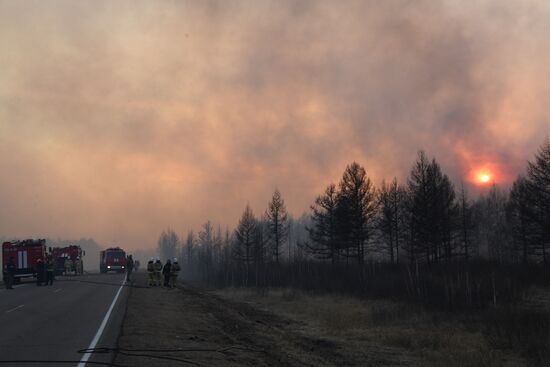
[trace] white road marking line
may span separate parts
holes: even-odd
[[[54,292],[54,293],[58,293],[58,292],[62,291],[61,287],[60,289],[56,289]]]
[[[6,312],[6,313],[10,313],[14,311],[23,307],[24,307],[24,304],[23,304],[21,305],[20,305],[14,308],[7,311]]]
[[[95,348],[105,328],[118,298],[127,280],[124,280],[121,285],[116,294],[102,322],[100,326],[91,343],[88,347],[89,350]],[[85,367],[87,362],[92,354],[93,353],[85,353],[82,357],[77,367]]]

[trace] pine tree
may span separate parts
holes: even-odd
[[[187,235],[186,241],[185,244],[185,253],[187,258],[188,268],[190,270],[192,269],[193,259],[195,250],[196,242],[195,236],[193,232],[194,231],[189,231]]]
[[[423,256],[428,263],[437,262],[442,258],[449,260],[453,254],[454,235],[456,226],[456,219],[458,212],[454,187],[446,175],[442,173],[440,166],[434,159],[430,162],[423,151],[421,151],[408,179],[408,201],[407,206],[409,222],[410,242],[407,248],[410,262],[419,261]]]
[[[315,204],[311,206],[311,215],[312,225],[306,227],[311,241],[305,244],[307,251],[320,259],[330,260],[333,265],[337,262],[339,249],[338,247],[336,221],[337,192],[335,184],[331,184],[325,190],[324,194],[317,197]]]
[[[520,175],[513,184],[511,190],[506,212],[507,214],[507,222],[512,233],[513,244],[513,248],[520,257],[523,264],[527,264],[530,253],[534,252],[532,248],[536,244],[536,240],[532,238],[532,234],[536,232],[536,228],[534,228],[532,219],[533,217],[533,211],[531,205],[533,202],[528,186],[527,180]]]
[[[389,255],[391,263],[398,263],[399,255],[400,240],[403,235],[403,213],[405,196],[405,192],[398,184],[395,177],[391,184],[387,185],[384,180],[378,193],[379,207],[378,229],[382,238],[382,240]]]
[[[529,196],[531,199],[530,206],[533,214],[532,219],[536,226],[535,236],[535,240],[538,244],[539,250],[545,265],[548,257],[547,252],[550,245],[550,139],[547,138],[538,151],[533,162],[528,162],[527,175],[527,187],[530,191]]]
[[[208,220],[207,222],[203,224],[201,230],[198,234],[199,244],[199,259],[204,279],[210,279],[213,272],[214,259],[213,255],[214,245],[214,231],[212,223]]]
[[[232,255],[236,260],[244,262],[246,274],[245,279],[245,285],[248,285],[251,267],[254,259],[254,249],[257,238],[257,221],[249,205],[247,205],[244,211],[237,227],[235,230],[235,241]]]
[[[267,238],[271,252],[276,264],[278,265],[282,247],[287,240],[288,229],[288,225],[287,221],[288,217],[284,201],[281,196],[280,192],[276,189],[266,211],[265,216],[267,227]]]
[[[347,256],[354,256],[357,260],[358,264],[363,265],[368,244],[373,237],[378,203],[376,197],[376,192],[374,187],[364,168],[354,161],[353,163],[347,166],[339,186],[336,214],[339,236],[339,240],[346,250]]]

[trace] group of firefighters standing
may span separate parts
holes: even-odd
[[[43,282],[46,285],[53,285],[55,265],[54,264],[54,260],[51,254],[46,254],[44,262],[41,258],[37,260],[36,269],[37,286],[41,286]],[[78,257],[73,261],[69,256],[63,258],[63,263],[64,275],[69,275],[73,273],[73,271],[75,275],[83,275],[83,261]]]
[[[70,257],[66,257],[68,258],[65,258],[64,265],[65,275],[70,275],[74,272],[75,275],[82,275],[83,273],[83,262],[78,256],[73,262]]]
[[[181,269],[179,264],[177,258],[174,258],[172,262],[169,258],[164,265],[162,263],[158,257],[156,259],[152,258],[148,261],[147,267],[148,277],[148,286],[161,286],[161,281],[163,277],[164,279],[163,286],[169,288],[174,288],[177,284],[177,278]]]
[[[173,288],[177,285],[177,279],[181,268],[176,257],[172,262],[169,258],[164,266],[158,257],[156,259],[152,258],[148,261],[147,267],[148,277],[148,286],[161,286],[162,283],[164,287]],[[36,269],[37,286],[46,285],[53,285],[55,267],[53,258],[51,254],[47,254],[44,261],[41,259],[37,260]],[[4,278],[6,289],[13,289],[13,285],[16,268],[13,257],[9,258],[5,271]],[[74,263],[70,258],[66,258],[64,263],[65,275],[69,275],[74,270],[77,275],[83,273],[82,262],[78,257]],[[134,269],[137,270],[137,266],[139,262],[133,260],[132,255],[129,255],[127,259],[126,278],[130,282],[130,277]],[[161,283],[163,277],[165,282]]]
[[[52,286],[53,285],[55,265],[54,264],[54,260],[51,254],[46,254],[44,261],[41,259],[37,259],[36,270],[37,286],[41,286],[43,282],[45,286],[48,285]]]

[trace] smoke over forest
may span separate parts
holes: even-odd
[[[544,98],[549,94],[549,3],[541,1],[485,1],[468,3],[449,1],[359,1],[288,1],[169,2],[123,1],[0,2],[0,179],[0,232],[3,236],[69,238],[92,237],[103,245],[120,244],[130,249],[154,247],[159,233],[168,225],[180,232],[199,228],[205,219],[233,228],[247,202],[257,213],[263,210],[275,187],[283,191],[289,211],[299,218],[329,182],[337,182],[344,167],[353,160],[361,163],[377,185],[394,177],[404,180],[420,148],[435,156],[456,185],[463,181],[474,195],[487,190],[472,183],[472,172],[481,167],[491,170],[498,186],[509,187],[548,132],[549,117]]]

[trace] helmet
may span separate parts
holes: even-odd
[[[156,257],[156,261],[160,261],[160,257]]]
[[[151,256],[150,261],[154,261],[154,258],[152,257]]]
[[[178,262],[177,258],[173,258],[173,262]]]

